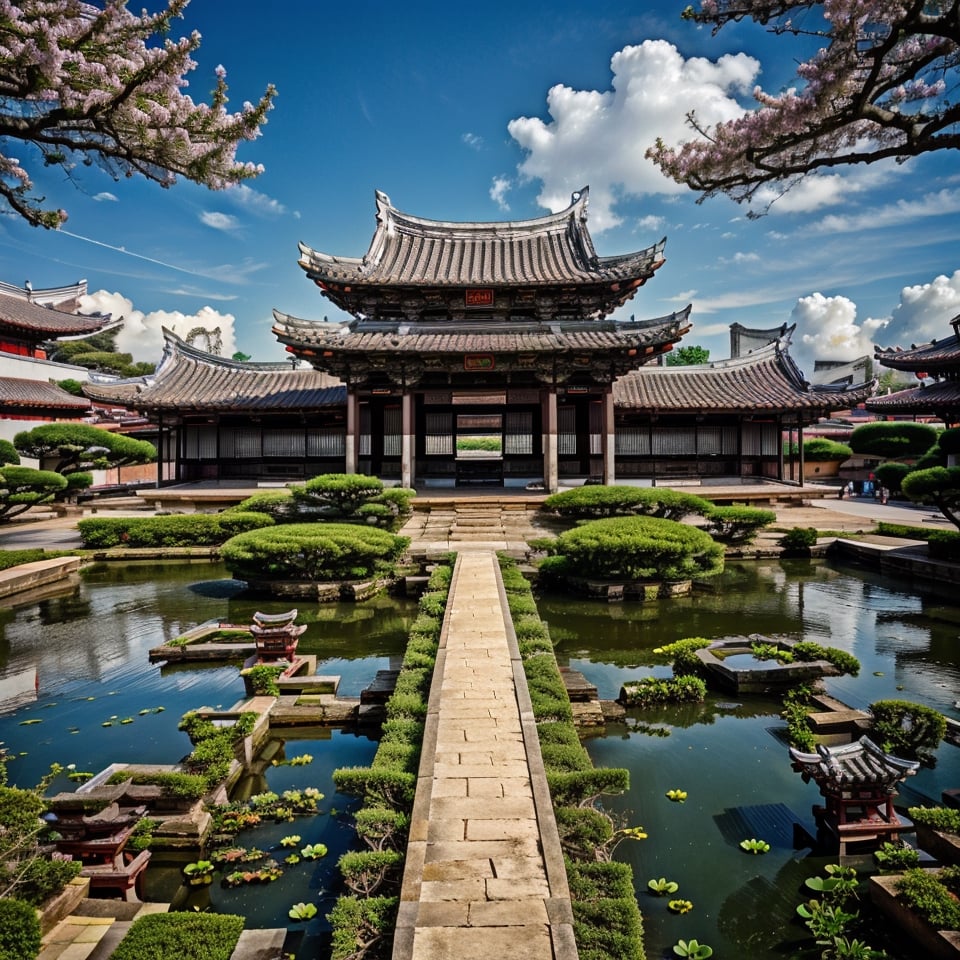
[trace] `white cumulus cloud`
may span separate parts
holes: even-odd
[[[960,268],[950,276],[939,275],[930,282],[902,288],[899,305],[893,310],[888,329],[885,333],[884,346],[907,346],[911,343],[925,343],[935,339],[939,340],[953,333],[948,321],[960,315]]]
[[[511,181],[507,178],[498,176],[493,179],[489,192],[489,195],[501,211],[510,211],[510,206],[506,198],[511,186]]]
[[[813,371],[813,360],[851,361],[865,355],[872,356],[877,334],[889,321],[885,319],[867,319],[858,323],[856,303],[844,296],[826,297],[818,292],[798,300],[791,314],[791,322],[797,325],[791,352],[798,364],[808,375]]]
[[[203,224],[217,230],[226,231],[230,231],[236,229],[239,224],[237,218],[231,215],[215,211],[203,211],[200,215],[200,219]]]
[[[80,297],[80,312],[84,314],[109,313],[114,320],[123,318],[123,325],[116,335],[117,351],[131,354],[135,362],[159,362],[163,348],[162,328],[168,328],[184,339],[200,328],[209,332],[213,339],[218,334],[222,344],[219,355],[229,357],[236,353],[235,318],[232,314],[220,312],[206,305],[194,314],[186,314],[180,311],[153,310],[147,313],[134,308],[133,302],[118,292],[100,291]],[[194,338],[195,346],[206,351],[211,344],[210,339],[202,335]]]
[[[542,181],[538,202],[553,211],[565,208],[575,190],[589,184],[591,191],[590,225],[595,234],[620,224],[614,208],[619,197],[627,195],[675,194],[689,189],[666,178],[643,154],[659,136],[673,145],[693,135],[684,118],[694,108],[701,123],[712,125],[745,113],[735,97],[753,89],[761,65],[747,54],[725,55],[715,62],[700,58],[684,59],[674,45],[664,40],[651,40],[619,50],[611,59],[611,89],[606,91],[576,90],[558,83],[547,94],[548,122],[536,117],[521,117],[510,121],[507,129],[526,154],[518,170],[524,179]]]

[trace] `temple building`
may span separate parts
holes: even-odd
[[[875,348],[875,359],[879,364],[892,369],[914,374],[921,382],[915,387],[869,400],[865,406],[876,414],[894,417],[929,416],[939,418],[947,427],[960,424],[960,314],[950,321],[953,331],[953,335],[918,346],[912,344],[909,349],[893,348]]]
[[[57,340],[89,336],[106,328],[112,322],[109,316],[81,316],[76,314],[80,296],[86,293],[86,280],[58,288],[33,289],[29,283],[22,287],[0,282],[0,437],[11,439],[18,432],[44,421],[78,419],[90,413],[91,404],[87,398],[74,396],[57,386],[56,380],[86,378],[86,369],[48,361],[44,344]]]
[[[163,358],[154,376],[112,384],[91,382],[85,392],[99,402],[121,404],[152,418],[169,437],[163,479],[300,478],[323,472],[360,472],[410,487],[483,485],[553,489],[582,482],[658,482],[680,477],[787,480],[800,475],[784,462],[783,437],[835,411],[863,402],[873,384],[810,386],[788,355],[791,328],[780,328],[771,340],[742,357],[690,367],[659,366],[654,362],[690,331],[689,308],[645,322],[611,318],[663,264],[665,240],[633,253],[599,257],[587,228],[586,188],[561,212],[525,221],[491,223],[434,221],[403,213],[378,192],[375,232],[364,257],[335,256],[300,245],[300,265],[324,296],[349,316],[341,322],[311,321],[275,311],[273,331],[296,365],[233,362],[199,351],[167,332]]]

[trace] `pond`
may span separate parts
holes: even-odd
[[[819,870],[804,850],[796,850],[776,815],[786,809],[807,825],[820,793],[791,770],[775,699],[711,694],[706,704],[632,714],[587,744],[597,764],[630,768],[632,790],[612,805],[649,832],[649,839],[621,847],[617,855],[633,862],[651,960],[666,956],[679,938],[710,942],[718,956],[769,960],[797,955],[806,930],[792,919],[805,877]],[[9,765],[12,782],[32,786],[54,761],[94,772],[115,761],[175,762],[191,749],[176,723],[184,712],[202,706],[229,708],[244,696],[236,665],[162,667],[148,663],[148,650],[211,618],[246,624],[257,609],[276,614],[290,605],[251,600],[219,564],[95,565],[84,572],[80,587],[42,602],[0,611],[0,683],[26,678],[18,705],[0,716],[0,739],[17,758]],[[861,659],[860,676],[828,679],[829,692],[857,708],[886,697],[916,700],[956,717],[960,690],[960,609],[953,603],[866,572],[817,562],[735,563],[709,589],[669,601],[607,605],[547,596],[537,599],[562,661],[582,670],[606,698],[615,698],[624,680],[671,671],[654,663],[653,648],[684,637],[782,633],[842,648]],[[324,860],[298,863],[273,884],[225,890],[216,883],[191,894],[184,907],[243,913],[251,926],[289,926],[303,936],[295,953],[300,960],[325,954],[328,930],[324,917],[337,890],[336,858],[353,841],[348,798],[336,795],[330,775],[337,766],[368,763],[377,745],[365,736],[315,728],[288,733],[274,746],[280,759],[311,754],[307,766],[265,765],[258,789],[283,790],[314,786],[326,795],[319,816],[263,828],[240,838],[282,860],[281,839],[291,833],[330,849]],[[378,669],[398,665],[416,605],[384,596],[364,604],[301,606],[300,620],[309,624],[298,649],[317,655],[320,673],[341,675],[344,695],[357,695]],[[960,785],[960,749],[944,745],[936,765],[909,779],[900,797],[907,803],[936,801],[943,789]],[[647,879],[674,879],[695,908],[683,917],[667,914],[666,899],[647,896]],[[180,865],[148,870],[148,894],[157,900],[178,896]],[[318,903],[318,917],[303,925],[286,921],[286,911],[299,900]],[[739,841],[760,835],[769,823],[771,852],[755,857],[740,851]],[[686,803],[672,803],[664,794],[671,789],[686,790]],[[73,788],[63,777],[53,790]]]
[[[113,762],[175,763],[192,750],[188,737],[176,728],[183,713],[203,706],[228,709],[245,697],[237,664],[189,664],[172,667],[149,663],[148,651],[211,618],[246,625],[258,609],[273,614],[290,608],[290,603],[250,599],[219,563],[100,564],[84,569],[80,585],[50,599],[0,611],[0,689],[13,695],[0,709],[0,739],[15,758],[8,764],[11,783],[33,787],[54,762],[75,765],[78,771],[96,772]],[[325,795],[319,815],[240,834],[239,843],[258,846],[280,861],[290,852],[277,846],[285,835],[299,834],[303,844],[324,843],[330,851],[321,861],[302,861],[270,885],[222,889],[218,884],[191,895],[185,906],[245,914],[251,927],[287,926],[288,907],[303,900],[318,904],[318,917],[306,924],[290,924],[302,938],[297,956],[316,956],[328,926],[325,919],[337,887],[336,861],[354,840],[348,811],[353,800],[336,794],[331,774],[338,766],[369,763],[377,744],[367,736],[325,728],[292,731],[268,747],[281,760],[309,754],[314,760],[305,766],[268,765],[251,789],[281,791],[314,786]],[[299,621],[308,624],[298,651],[318,656],[318,672],[341,676],[340,694],[355,697],[380,669],[399,666],[416,603],[380,596],[363,604],[301,605]],[[164,867],[158,855],[147,874],[147,898],[168,900],[178,895],[181,862]],[[52,786],[51,792],[75,789],[63,774]]]
[[[621,845],[616,856],[632,863],[650,958],[669,956],[677,940],[695,938],[712,946],[716,956],[768,960],[802,955],[801,944],[812,944],[793,912],[804,897],[802,881],[834,858],[812,859],[807,849],[795,849],[790,823],[795,818],[813,831],[812,805],[821,802],[819,791],[791,769],[778,700],[761,697],[712,693],[705,704],[630,712],[625,724],[608,726],[605,736],[589,739],[588,748],[596,764],[630,769],[631,790],[607,805],[648,832],[648,840]],[[783,634],[841,648],[861,660],[860,676],[826,679],[828,692],[858,709],[880,699],[901,698],[927,704],[954,718],[960,715],[954,704],[960,697],[960,609],[950,602],[861,570],[807,561],[732,564],[710,587],[687,598],[632,605],[584,603],[550,595],[538,597],[538,607],[557,646],[558,659],[583,672],[605,698],[615,698],[623,681],[651,675],[670,676],[670,668],[654,664],[653,648],[683,638]],[[938,802],[942,790],[960,785],[960,748],[942,744],[934,769],[924,769],[905,783],[899,799],[904,805]],[[681,916],[668,913],[667,900],[647,894],[647,880],[662,877],[680,883],[676,896],[694,902],[693,911]],[[771,852],[757,857],[740,849],[740,841],[757,837],[771,842]],[[892,955],[911,960],[915,952],[887,942]],[[665,793],[676,788],[688,792],[685,803],[670,802]]]

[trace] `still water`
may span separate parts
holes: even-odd
[[[818,955],[803,951],[805,929],[794,921],[794,908],[803,898],[802,881],[826,863],[794,848],[790,830],[763,827],[785,821],[768,815],[785,809],[800,822],[812,823],[811,806],[820,800],[817,789],[791,770],[776,701],[720,694],[701,705],[632,713],[626,722],[587,742],[597,764],[630,768],[632,789],[609,805],[649,832],[649,839],[621,847],[617,855],[633,862],[650,958],[667,957],[679,938],[711,943],[717,957],[755,960]],[[202,706],[229,708],[244,696],[236,665],[166,667],[149,663],[148,650],[211,618],[247,625],[256,609],[276,613],[289,605],[247,599],[222,566],[206,563],[91,566],[76,588],[52,599],[0,611],[0,686],[20,693],[0,715],[0,739],[16,757],[10,764],[10,781],[32,786],[54,761],[94,772],[116,761],[172,763],[190,751],[189,741],[176,727],[183,712]],[[624,680],[671,671],[654,663],[653,648],[684,637],[784,633],[843,648],[861,659],[860,677],[829,679],[829,692],[855,707],[894,696],[928,704],[960,718],[960,607],[950,602],[863,571],[814,562],[732,564],[710,588],[686,598],[648,604],[595,604],[548,596],[537,598],[561,661],[582,670],[606,698],[615,698]],[[289,926],[303,936],[295,952],[300,959],[326,955],[326,914],[337,890],[335,859],[352,843],[348,798],[335,795],[330,775],[337,766],[369,763],[377,744],[362,735],[315,729],[296,732],[274,746],[282,759],[310,753],[314,760],[306,766],[265,766],[261,786],[275,791],[314,786],[326,794],[319,816],[269,827],[239,838],[284,859],[278,843],[288,833],[331,848],[326,859],[298,864],[273,884],[224,890],[217,884],[192,895],[186,906],[245,914],[249,926]],[[358,605],[300,606],[300,620],[309,624],[299,649],[317,655],[319,672],[341,675],[343,695],[356,695],[378,670],[399,663],[415,605],[380,597]],[[900,796],[908,804],[937,800],[944,788],[960,786],[960,748],[941,746],[936,767],[911,778]],[[646,894],[648,878],[674,879],[695,908],[683,917],[668,914],[666,900]],[[148,872],[148,894],[154,899],[175,897],[181,872],[158,865]],[[300,900],[318,904],[318,917],[306,925],[286,921],[286,910]],[[751,857],[738,843],[755,836],[772,843],[769,854]],[[671,803],[664,794],[675,787],[688,792],[685,804]],[[53,790],[73,789],[64,777]]]
[[[219,563],[100,564],[84,570],[79,585],[47,600],[0,610],[0,689],[8,699],[0,705],[0,739],[14,758],[9,764],[10,782],[32,787],[53,763],[74,764],[79,771],[97,772],[112,762],[175,763],[192,749],[188,738],[176,728],[183,713],[203,706],[228,709],[245,697],[237,664],[163,666],[149,663],[149,650],[212,618],[246,626],[257,609],[276,614],[291,604],[245,598],[242,586]],[[368,736],[315,727],[283,734],[287,738],[269,746],[281,761],[308,754],[314,759],[304,766],[266,765],[252,791],[318,788],[324,795],[320,815],[242,833],[237,843],[262,848],[280,862],[290,852],[278,846],[285,835],[301,835],[300,846],[323,842],[330,850],[324,859],[292,865],[274,884],[223,889],[217,884],[192,894],[184,907],[243,914],[251,927],[291,926],[296,932],[298,958],[322,956],[328,925],[325,919],[338,889],[337,858],[355,841],[348,813],[353,800],[335,793],[331,773],[339,766],[369,763],[377,746]],[[380,669],[399,666],[416,606],[411,602],[382,597],[361,604],[301,605],[299,621],[308,624],[297,650],[318,656],[318,672],[341,676],[340,694],[356,697]],[[181,862],[165,866],[158,855],[146,875],[148,899],[170,900],[180,896]],[[319,915],[307,924],[287,921],[288,908],[300,901],[316,903]],[[75,788],[63,775],[53,784],[52,793]]]
[[[819,955],[793,913],[804,897],[803,880],[834,858],[813,858],[807,849],[795,849],[790,822],[795,819],[814,829],[811,805],[821,802],[819,791],[791,769],[777,700],[712,693],[705,704],[630,712],[626,724],[607,727],[606,735],[587,741],[596,764],[630,769],[631,790],[606,805],[649,832],[649,839],[620,846],[616,857],[632,863],[645,926],[648,957],[667,957],[677,940],[695,938],[712,946],[716,957],[756,960]],[[806,561],[732,564],[711,587],[688,598],[637,605],[600,605],[544,595],[537,604],[557,646],[558,659],[582,671],[599,689],[602,698],[615,698],[623,681],[651,675],[670,676],[670,668],[656,665],[653,648],[686,637],[718,638],[753,633],[798,636],[848,651],[861,660],[860,676],[828,679],[828,692],[859,709],[879,699],[900,698],[928,704],[951,717],[960,718],[960,606],[865,571]],[[904,805],[939,801],[942,789],[960,786],[960,747],[942,745],[934,769],[922,769],[900,792]],[[647,894],[647,880],[662,877],[680,883],[676,897],[693,901],[694,909],[683,916],[669,913],[666,898]],[[770,842],[771,852],[757,857],[740,850],[739,841],[756,837]],[[907,944],[885,943],[902,960],[917,956]],[[664,794],[673,788],[688,792],[686,803],[671,802]]]

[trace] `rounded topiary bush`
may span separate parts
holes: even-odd
[[[850,446],[855,453],[868,457],[891,458],[913,457],[922,455],[936,442],[938,434],[937,429],[927,424],[904,421],[866,423],[856,427],[850,437]]]
[[[33,906],[21,900],[13,898],[0,899],[0,956],[5,960],[33,960],[38,956],[41,946],[41,930],[36,910]]]
[[[846,444],[822,437],[815,437],[804,441],[803,450],[805,460],[827,462],[844,461],[852,456],[852,449]]]
[[[695,495],[665,488],[589,485],[554,494],[546,498],[543,505],[545,510],[571,519],[583,519],[641,515],[677,520],[692,514],[706,515],[712,507],[709,501]]]
[[[233,575],[244,580],[336,581],[365,579],[392,572],[394,563],[409,546],[409,538],[397,536],[379,528],[348,524],[333,523],[311,524],[300,523],[280,525],[241,534],[227,541],[221,549],[222,558]]]
[[[723,571],[723,547],[701,529],[669,520],[650,517],[625,517],[591,521],[559,535],[550,547],[551,555],[541,565],[541,572],[566,576],[597,578],[611,580],[687,580],[713,576]]]

